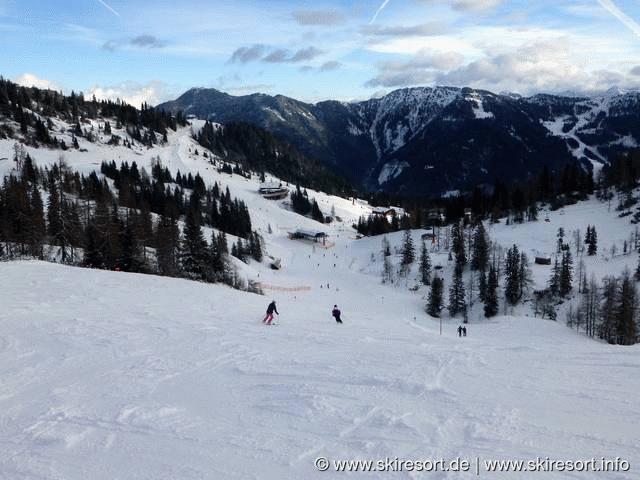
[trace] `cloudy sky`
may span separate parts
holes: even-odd
[[[211,87],[236,95],[258,92],[285,95],[310,102],[328,99],[359,100],[408,86],[435,85],[469,86],[499,92],[508,91],[528,95],[538,92],[594,92],[616,87],[621,89],[640,88],[640,0],[371,0],[334,0],[325,2],[302,0],[197,0],[193,1],[83,0],[40,1],[24,0],[0,0],[0,75],[20,83],[93,94],[100,98],[121,98],[137,105],[144,101],[153,104],[176,97],[191,87]]]

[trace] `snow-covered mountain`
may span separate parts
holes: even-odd
[[[51,166],[63,159],[70,169],[88,175],[106,161],[134,163],[145,173],[158,161],[174,174],[199,174],[207,185],[217,184],[245,202],[268,255],[263,262],[235,262],[240,276],[260,283],[265,297],[218,285],[147,275],[85,269],[35,261],[1,262],[0,272],[0,479],[205,478],[262,479],[338,477],[339,461],[371,461],[369,478],[527,478],[540,475],[554,479],[636,479],[640,462],[639,346],[619,347],[579,334],[563,325],[565,313],[578,297],[559,307],[558,323],[534,317],[530,300],[515,308],[501,306],[501,315],[485,320],[475,289],[466,339],[455,333],[462,318],[432,318],[424,312],[429,287],[419,285],[417,265],[392,284],[382,284],[382,238],[357,238],[351,224],[373,210],[366,202],[308,190],[324,212],[335,212],[336,221],[324,225],[292,212],[286,200],[267,200],[257,193],[261,179],[223,172],[220,161],[192,140],[203,121],[168,131],[166,143],[124,145],[133,139],[114,120],[110,135],[104,132],[104,118],[86,119],[83,125],[92,138],[76,137],[78,147],[65,150],[23,145],[37,166]],[[573,252],[573,238],[582,238],[587,225],[597,225],[599,250],[596,256],[578,255],[586,271],[600,279],[635,267],[638,255],[630,249],[637,227],[615,213],[616,198],[609,202],[593,199],[554,212],[541,210],[539,222],[486,224],[498,256],[515,243],[530,258],[553,255],[561,227]],[[431,264],[449,287],[453,269],[444,240],[450,236],[443,226],[440,244],[430,245]],[[0,176],[15,172],[16,138],[0,139]],[[325,244],[290,239],[288,233],[297,228],[328,233]],[[53,118],[50,131],[71,146],[73,123]],[[532,290],[546,287],[552,267],[532,264]],[[266,305],[275,298],[280,314],[276,327],[261,325]],[[491,461],[514,461],[510,469],[526,468],[537,473],[490,473]],[[404,232],[388,234],[394,267],[398,267]],[[487,118],[496,109],[477,102],[472,115]],[[444,110],[430,114],[440,118],[457,93],[441,91]],[[379,137],[381,149],[402,150],[392,137]],[[341,307],[344,324],[339,326],[330,316],[333,305]],[[415,245],[421,245],[424,229],[410,232]],[[280,260],[280,270],[271,269],[271,258]],[[415,124],[408,116],[405,139]],[[353,123],[354,134],[364,124]]]
[[[310,105],[287,97],[258,94],[236,97],[210,89],[192,89],[174,101],[159,105],[160,109],[177,111],[222,123],[249,122],[271,131],[291,142],[303,152],[322,160],[367,189],[412,195],[436,194],[451,190],[464,190],[483,183],[493,184],[496,178],[508,183],[538,173],[545,164],[553,171],[571,161],[577,161],[596,172],[617,152],[640,145],[640,124],[636,121],[640,110],[640,92],[606,95],[600,98],[542,95],[527,98],[466,88],[435,87],[400,89],[383,97],[361,102],[347,103],[331,101]]]

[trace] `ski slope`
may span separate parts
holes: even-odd
[[[487,322],[476,302],[465,339],[457,336],[458,319],[443,318],[442,324],[424,313],[427,289],[409,290],[416,282],[416,272],[392,285],[381,285],[381,237],[356,240],[350,223],[371,210],[367,204],[311,192],[327,214],[332,208],[343,221],[324,226],[290,213],[283,202],[263,200],[257,193],[258,180],[220,174],[199,155],[185,128],[164,146],[138,152],[110,146],[65,154],[70,167],[88,172],[101,160],[135,161],[147,170],[156,155],[173,171],[200,172],[207,183],[217,181],[248,204],[254,227],[264,236],[268,255],[282,260],[282,270],[270,270],[268,263],[236,264],[242,276],[262,282],[265,296],[185,280],[76,268],[35,261],[0,262],[0,479],[297,479],[346,477],[456,479],[485,478],[603,479],[632,480],[640,476],[640,346],[618,347],[588,339],[566,328],[561,314],[558,323],[534,318],[528,305]],[[635,231],[627,219],[617,218],[607,204],[594,200],[556,212],[542,213],[539,223],[489,226],[490,238],[507,249],[516,242],[532,261],[536,254],[552,255],[559,225],[566,229],[567,240],[575,229],[598,226],[599,255],[584,259],[588,272],[617,275],[626,267],[635,268],[638,254],[622,255],[622,244]],[[628,469],[614,472],[572,471],[488,472],[484,462],[495,460],[532,461],[539,470],[551,462],[600,462],[603,458]],[[469,461],[469,471],[391,471],[395,461],[441,461]],[[328,247],[289,240],[286,233],[297,227],[326,230],[331,242]],[[381,461],[386,472],[337,472],[332,462],[346,460]],[[260,321],[270,300],[276,299],[280,315],[277,326],[265,327]],[[442,266],[447,298],[451,266],[444,251],[432,253],[432,264]],[[550,267],[533,265],[534,289],[548,281]],[[57,161],[55,151],[30,151],[37,164]],[[344,325],[337,325],[330,315],[334,303],[342,309]],[[402,231],[388,236],[393,248],[402,243]],[[325,457],[330,463],[328,471],[320,471],[315,464]],[[9,157],[11,145],[5,142],[1,146]]]
[[[267,327],[260,323],[268,298],[213,285],[142,275],[82,269],[32,261],[0,264],[2,310],[0,314],[0,421],[3,433],[0,443],[0,479],[84,479],[97,478],[160,479],[238,478],[247,479],[322,478],[328,474],[313,467],[318,456],[332,460],[434,460],[549,459],[568,461],[619,457],[629,462],[631,471],[611,474],[611,478],[636,479],[640,460],[638,348],[611,347],[579,336],[559,323],[524,317],[498,317],[495,321],[469,324],[467,338],[457,338],[456,324],[446,320],[441,336],[437,323],[426,318],[413,297],[370,282],[366,288],[357,288],[358,274],[350,287],[336,274],[339,291],[315,288],[308,292],[274,294],[281,314],[277,326]],[[476,471],[423,473],[393,472],[370,474],[371,478],[474,478]],[[543,478],[604,478],[602,474],[547,472]],[[345,324],[337,325],[329,315],[334,302],[343,308]],[[524,473],[503,473],[501,478],[523,478]]]

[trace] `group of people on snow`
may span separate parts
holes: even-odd
[[[262,321],[264,323],[268,325],[272,325],[273,323],[274,314],[279,315],[277,309],[275,299],[267,306],[266,314]],[[331,313],[337,323],[342,324],[341,316],[341,312],[335,304]]]
[[[269,326],[273,324],[274,313],[279,315],[279,312],[277,311],[275,299],[267,306],[266,314],[262,321]],[[335,319],[338,324],[342,324],[341,315],[341,311],[335,304],[331,313]],[[467,337],[467,331],[466,326],[460,325],[457,330],[459,337]]]

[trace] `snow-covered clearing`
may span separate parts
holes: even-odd
[[[263,200],[257,193],[258,180],[220,174],[199,155],[185,131],[170,136],[169,145],[135,153],[122,147],[64,153],[70,167],[86,172],[101,161],[137,159],[146,170],[157,154],[171,171],[200,172],[207,183],[217,181],[248,204],[254,226],[265,238],[267,253],[282,260],[282,271],[270,270],[268,262],[242,267],[241,274],[264,283],[266,297],[218,286],[152,276],[81,269],[34,261],[0,263],[0,479],[296,479],[341,477],[459,479],[476,478],[637,479],[640,471],[640,347],[612,346],[577,335],[562,324],[527,316],[528,308],[488,321],[473,315],[465,338],[457,337],[458,320],[444,319],[442,324],[424,313],[427,291],[381,284],[381,237],[357,240],[349,224],[371,209],[367,204],[310,192],[327,214],[332,208],[343,221],[324,226],[290,213],[280,201]],[[617,275],[638,256],[620,254],[621,245],[634,231],[627,219],[616,218],[605,203],[593,201],[556,212],[542,213],[540,222],[522,225],[497,224],[489,228],[490,238],[507,248],[514,242],[530,256],[553,253],[556,230],[563,225],[568,242],[574,230],[597,225],[599,256],[584,259],[589,273]],[[318,470],[314,464],[320,456],[331,461],[368,460],[393,468],[393,461],[469,461],[469,471],[392,471],[363,474]],[[493,460],[535,461],[577,462],[600,468],[602,458],[629,469],[615,472],[560,471],[488,473],[483,462]],[[327,230],[332,247],[288,240],[287,231],[297,227]],[[264,326],[259,322],[272,298],[281,314],[275,327]],[[446,252],[432,253],[433,265],[442,265],[447,289],[449,267]],[[37,164],[56,161],[58,153],[30,150]],[[549,267],[535,266],[534,279],[539,287],[548,280]],[[344,324],[338,326],[329,314],[335,303],[342,309]],[[402,243],[402,231],[388,236],[394,247]],[[5,142],[0,152],[10,157],[12,144]]]

